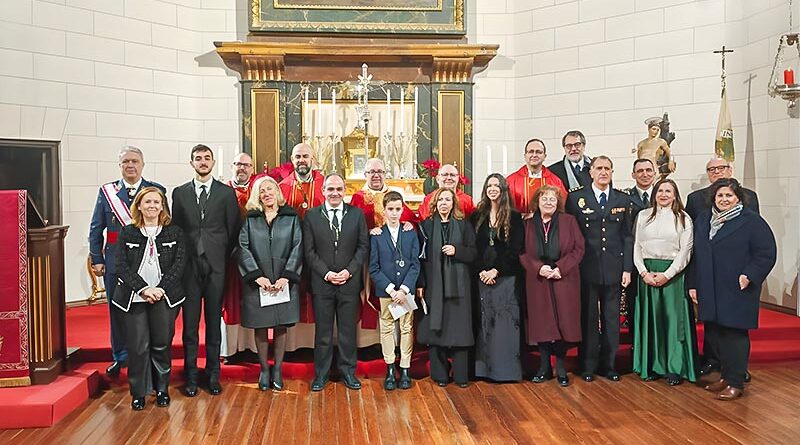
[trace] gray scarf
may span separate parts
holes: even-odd
[[[568,182],[568,190],[573,189],[581,185],[576,176],[574,170],[572,162],[565,156],[563,159],[564,166],[566,171]],[[588,165],[588,158],[584,157],[582,160],[584,164],[585,169]]]
[[[723,227],[724,223],[733,219],[739,216],[743,208],[743,204],[741,202],[726,211],[720,211],[712,206],[712,212],[710,224],[709,240],[712,240],[718,231]]]

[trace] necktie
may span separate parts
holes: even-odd
[[[331,221],[331,223],[332,229],[338,241],[339,228],[340,228],[339,224],[338,213],[338,209],[332,209],[333,215]]]
[[[605,207],[605,206],[607,203],[607,197],[605,192],[601,192],[599,200],[599,203],[601,207]]]
[[[201,218],[204,218],[205,208],[207,203],[208,197],[207,188],[206,190],[206,185],[201,185],[200,188],[201,188],[201,192],[199,196],[199,200],[198,201],[201,212]]]
[[[642,195],[642,199],[644,203],[645,206],[649,207],[649,196],[647,192],[643,192]]]
[[[575,164],[574,166],[574,170],[577,180],[580,176],[582,171],[581,165],[579,164]]]

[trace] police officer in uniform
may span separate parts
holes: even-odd
[[[118,376],[127,359],[128,354],[125,336],[125,328],[123,312],[111,304],[118,280],[115,267],[116,257],[116,243],[117,237],[122,228],[131,222],[130,206],[138,192],[147,187],[156,187],[165,193],[165,188],[160,184],[142,179],[144,165],[143,154],[139,148],[132,146],[125,146],[120,151],[118,156],[121,173],[121,178],[101,186],[95,204],[89,231],[89,248],[92,266],[92,271],[95,275],[104,277],[104,284],[109,304],[112,354],[113,362],[105,369],[108,375],[114,377]]]
[[[601,155],[593,159],[590,165],[591,185],[574,189],[569,193],[566,206],[567,212],[575,216],[583,233],[586,245],[585,254],[581,263],[581,287],[583,342],[579,349],[583,380],[590,382],[594,380],[594,375],[599,371],[612,381],[620,381],[620,375],[615,368],[615,357],[619,344],[620,318],[620,300],[622,289],[629,285],[633,268],[633,238],[631,233],[632,205],[629,194],[611,187],[613,164],[610,158]]]

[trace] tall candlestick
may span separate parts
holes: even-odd
[[[304,106],[302,112],[303,112],[302,119],[303,124],[302,133],[301,137],[309,134],[308,129],[308,121],[309,99],[309,88],[307,85],[304,89]]]
[[[404,97],[405,95],[404,90],[401,86],[400,99],[400,133],[401,135],[405,134],[404,121],[405,110],[404,105]]]
[[[394,134],[393,123],[393,121],[391,113],[391,91],[387,89],[387,95],[386,110],[388,122],[387,128],[387,132],[389,132],[393,138]]]
[[[502,170],[501,174],[506,175],[508,168],[507,146],[504,143],[502,146]]]
[[[336,89],[332,89],[332,105],[331,134],[335,136],[336,130]]]
[[[321,97],[321,88],[318,88],[317,95],[317,99],[316,122],[316,130],[315,135],[319,136],[320,134],[321,136],[321,110],[322,106]]]
[[[417,131],[418,123],[418,88],[419,87],[415,86],[414,91],[414,101],[413,120],[413,124],[412,135],[416,135]]]

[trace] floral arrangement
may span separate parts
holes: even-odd
[[[441,164],[436,159],[432,158],[419,164],[417,168],[418,176],[423,177],[427,176],[431,183],[435,183],[435,178],[438,174],[439,169],[441,168]],[[470,184],[471,182],[468,177],[462,174],[459,175],[460,184],[465,186]]]
[[[292,174],[294,168],[291,162],[287,162],[268,170],[266,174],[272,177],[275,181],[279,183],[285,178]]]

